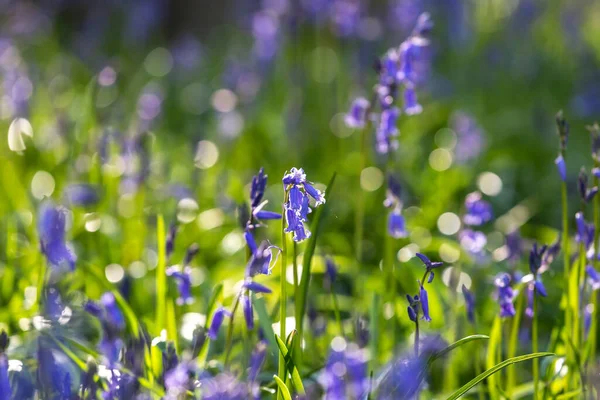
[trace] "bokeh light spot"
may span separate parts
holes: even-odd
[[[173,66],[173,58],[170,52],[165,48],[159,47],[150,52],[147,56],[144,62],[144,66],[147,72],[151,75],[157,77],[161,77],[169,73]]]
[[[437,225],[439,230],[442,234],[448,235],[452,235],[458,232],[460,228],[461,224],[460,219],[455,213],[447,212],[440,215],[437,221]]]
[[[45,171],[37,171],[33,177],[31,183],[31,191],[34,197],[40,200],[46,197],[51,196],[54,191],[55,187],[55,181],[52,175]]]
[[[502,181],[500,177],[494,173],[490,172],[484,172],[479,175],[477,180],[477,184],[480,191],[485,194],[489,196],[496,196],[501,192],[503,185]]]
[[[429,157],[429,163],[432,169],[439,171],[444,171],[451,167],[453,161],[453,157],[451,152],[443,148],[439,148],[432,151]]]
[[[196,151],[195,159],[194,159],[196,167],[203,169],[207,169],[213,166],[217,163],[219,157],[219,153],[218,148],[214,143],[209,141],[203,140],[198,143]]]
[[[381,170],[375,167],[367,167],[361,171],[360,180],[361,185],[362,189],[370,192],[379,189],[382,185],[384,180],[384,176]]]

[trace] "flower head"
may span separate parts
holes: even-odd
[[[588,177],[584,167],[581,168],[578,178],[578,189],[582,202],[589,203],[598,192],[598,188],[596,187],[588,188]]]
[[[40,208],[38,226],[38,230],[42,252],[50,264],[55,268],[62,269],[74,270],[77,258],[70,246],[66,241],[66,209],[54,206],[51,202],[46,202]]]
[[[570,130],[569,125],[565,118],[564,118],[562,110],[557,113],[556,118],[557,130],[560,140],[560,147],[562,153],[566,150],[569,132]]]
[[[417,252],[416,255],[423,263],[426,268],[426,274],[429,274],[433,272],[433,270],[442,266],[443,266],[443,262],[432,262],[426,255]]]
[[[88,184],[78,183],[68,185],[63,191],[63,198],[66,204],[73,206],[89,206],[97,204],[99,202],[100,198],[97,188]]]
[[[268,177],[264,172],[264,168],[260,168],[258,174],[253,177],[251,185],[250,196],[251,213],[249,215],[246,207],[243,208],[245,217],[249,217],[249,220],[245,224],[246,230],[252,230],[261,225],[261,221],[266,220],[272,220],[281,219],[281,214],[275,212],[264,210],[264,208],[267,204],[267,200],[262,201],[266,187]]]
[[[472,323],[474,323],[475,319],[475,298],[473,294],[467,288],[463,283],[462,287],[462,291],[465,301],[465,302],[467,313],[468,320]]]
[[[177,299],[177,305],[189,304],[193,304],[194,300],[191,293],[191,268],[185,267],[181,272],[178,267],[175,266],[168,268],[166,272],[168,276],[170,276],[176,280],[179,296]]]
[[[431,319],[429,311],[428,295],[423,285],[419,282],[420,288],[419,296],[420,298],[421,307],[423,314],[423,319],[428,322],[431,322]]]
[[[559,173],[559,175],[562,181],[565,182],[567,177],[566,164],[564,158],[560,153],[557,158],[555,160],[555,164]]]
[[[399,135],[399,131],[397,128],[397,120],[400,115],[400,110],[395,107],[384,109],[381,113],[379,119],[379,123],[376,131],[377,151],[382,154],[386,154],[392,150],[396,150],[398,146],[397,137]]]
[[[468,194],[465,200],[465,214],[463,217],[463,222],[468,225],[478,226],[490,221],[493,217],[493,212],[490,203],[482,199],[481,193],[477,192]]]
[[[284,204],[284,208],[287,226],[284,232],[293,233],[293,241],[300,242],[310,237],[310,232],[304,225],[311,210],[309,206],[309,197],[313,199],[316,207],[326,202],[323,193],[314,187],[311,183],[306,180],[306,176],[302,168],[298,169],[292,168],[289,173],[284,174],[283,182],[286,193],[286,200]]]
[[[353,101],[349,112],[345,117],[345,122],[348,127],[353,128],[362,128],[366,125],[367,115],[370,104],[368,100],[362,97],[359,97]]]
[[[221,306],[214,312],[210,327],[206,335],[212,340],[216,340],[221,326],[222,326],[225,316],[231,317],[231,312]]]
[[[323,372],[319,376],[318,380],[325,390],[325,398],[330,399],[362,398],[366,393],[368,389],[368,377],[367,373],[368,361],[367,355],[364,349],[360,349],[356,344],[347,342],[342,337],[337,337],[332,340],[331,347]]]
[[[514,297],[514,290],[510,287],[511,279],[510,275],[506,273],[501,273],[496,276],[494,283],[497,289],[497,300],[500,306],[500,317],[513,317],[516,313],[513,303]]]
[[[404,238],[408,236],[408,233],[406,229],[406,224],[405,219],[401,212],[400,208],[396,208],[391,212],[389,213],[388,218],[388,234],[392,237],[397,239],[400,238]]]

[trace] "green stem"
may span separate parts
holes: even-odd
[[[532,333],[532,349],[533,353],[538,353],[538,322],[537,291],[534,286],[533,301],[533,310]],[[534,388],[533,399],[536,400],[538,399],[539,373],[539,360],[534,358],[533,363],[533,378]]]
[[[286,222],[284,217],[282,220],[281,240],[282,240],[281,248],[280,281],[280,336],[284,341],[286,337],[286,305],[287,301],[286,286],[287,246],[287,236],[285,230],[285,226]],[[278,376],[285,382],[287,376],[285,359],[280,351],[279,357]],[[287,194],[287,189],[284,196],[284,205],[287,201],[288,193]],[[281,396],[280,390],[278,388],[278,398],[282,397]],[[285,216],[285,206],[283,210]]]
[[[364,221],[365,209],[365,200],[364,191],[360,183],[361,175],[362,172],[366,166],[368,157],[367,132],[370,125],[367,121],[364,128],[360,132],[360,142],[359,146],[360,150],[360,157],[358,175],[358,183],[357,204],[355,222],[355,249],[357,262],[360,264],[362,262],[363,244]]]
[[[338,304],[337,296],[332,285],[330,289],[332,302],[333,307],[336,320],[337,323],[339,328],[339,332],[341,336],[344,336],[344,331]]]
[[[234,325],[234,317],[240,302],[241,293],[237,295],[232,308],[231,313],[229,325],[226,340],[226,350],[224,364],[225,368],[228,364],[230,353],[232,348]]]
[[[522,315],[526,297],[524,291],[525,290],[520,290],[519,295],[517,299],[516,314],[512,319],[512,323],[508,346],[508,351],[507,358],[515,357],[517,348],[520,323],[520,320]],[[515,365],[511,365],[506,368],[507,374],[507,384],[506,389],[507,393],[512,394],[512,391],[516,384],[516,372]]]
[[[420,338],[419,327],[419,320],[418,317],[415,321],[415,329],[416,327],[415,333],[414,348],[415,356],[418,357],[419,355],[419,342]]]
[[[562,246],[564,267],[564,292],[566,297],[565,318],[565,327],[567,337],[571,337],[573,333],[573,328],[571,318],[571,310],[570,275],[569,244],[569,226],[568,203],[568,195],[566,182],[563,181],[561,187],[562,222]],[[565,343],[566,351],[566,357],[569,362],[573,362],[573,353],[571,348]],[[572,373],[571,367],[568,371],[566,380],[568,389],[570,388],[570,384]]]
[[[598,304],[596,291],[592,291],[592,308],[590,329],[588,335],[590,342],[590,347],[589,360],[595,360],[596,349],[597,345],[597,310]],[[599,233],[600,221],[600,196],[595,196],[593,203],[593,221],[595,228],[596,226],[594,237],[594,248],[593,267],[596,271],[598,268],[598,262],[600,231]],[[599,180],[594,174],[593,182],[594,186],[599,186]],[[598,160],[594,160],[594,165],[596,168],[600,167],[600,163]]]

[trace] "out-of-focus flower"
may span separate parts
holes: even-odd
[[[404,238],[408,236],[408,233],[406,229],[406,225],[404,217],[399,209],[395,208],[392,212],[389,213],[388,218],[388,234],[392,237],[397,239],[400,238]]]
[[[507,257],[507,261],[512,264],[516,264],[520,260],[522,253],[522,240],[520,236],[518,231],[514,231],[508,234],[507,234],[505,239],[505,243],[508,253]]]
[[[403,204],[401,198],[401,188],[400,184],[393,175],[389,175],[387,181],[386,198],[383,203],[385,207],[394,209],[388,214],[388,234],[395,238],[403,238],[408,236],[405,219],[402,213]]]
[[[514,290],[510,287],[511,279],[510,275],[506,273],[501,273],[496,276],[494,283],[497,289],[497,300],[500,306],[500,317],[513,317],[516,313],[513,303],[514,297]]]
[[[212,340],[216,340],[220,329],[224,320],[225,316],[231,317],[232,313],[221,306],[217,308],[217,309],[213,315],[212,321],[209,329],[206,335]]]
[[[570,128],[568,123],[564,117],[562,110],[557,113],[556,118],[557,130],[560,140],[560,147],[561,153],[564,153],[566,150],[569,132]]]
[[[360,349],[356,344],[346,342],[342,337],[337,337],[333,339],[329,355],[326,362],[325,367],[318,379],[319,383],[323,386],[325,393],[325,398],[334,400],[351,399],[358,399],[363,397],[366,393],[368,389],[368,377],[367,373],[368,359],[365,349]]]
[[[487,243],[487,238],[485,234],[480,231],[476,231],[469,229],[465,229],[460,231],[458,237],[462,248],[474,256],[482,256],[484,253],[485,246]]]
[[[261,220],[268,220],[281,219],[281,214],[263,209],[266,205],[267,201],[262,201],[266,187],[268,177],[264,172],[264,168],[261,168],[258,174],[254,176],[252,181],[250,195],[251,213],[251,217],[246,224],[245,229],[248,230],[252,230],[261,225]]]
[[[66,241],[66,209],[54,206],[51,202],[45,202],[40,208],[38,226],[38,231],[40,238],[41,249],[50,264],[55,268],[62,269],[74,270],[76,260],[76,256],[70,246]]]
[[[564,182],[566,182],[567,174],[566,168],[566,164],[564,158],[560,153],[556,159],[555,158],[555,163],[561,179]]]
[[[490,221],[493,217],[493,211],[490,203],[482,199],[481,193],[477,192],[473,192],[466,196],[465,203],[465,213],[463,217],[463,222],[468,225],[478,226]]]
[[[222,372],[215,376],[207,377],[200,379],[200,386],[202,389],[202,399],[207,400],[248,400],[248,389],[247,385],[228,372]]]
[[[256,380],[264,362],[266,357],[267,349],[267,343],[262,340],[257,343],[251,355],[249,363],[248,381],[252,383]]]
[[[177,299],[177,304],[180,305],[188,304],[192,304],[194,301],[193,297],[191,293],[191,267],[184,267],[181,272],[178,267],[174,266],[170,267],[166,270],[167,275],[175,279],[176,280],[179,296]]]
[[[68,185],[63,191],[63,197],[66,204],[73,206],[89,206],[97,204],[99,202],[100,198],[98,191],[96,187],[88,184],[80,183]]]
[[[472,116],[462,111],[458,111],[452,114],[450,121],[450,126],[457,136],[457,141],[454,151],[456,159],[458,163],[466,163],[478,157],[484,149],[485,143],[485,136],[483,130]]]
[[[310,232],[304,225],[311,210],[309,206],[309,196],[313,198],[315,202],[315,207],[325,203],[325,195],[315,188],[311,183],[306,180],[306,176],[302,168],[299,169],[293,168],[289,172],[284,175],[283,180],[284,188],[286,192],[286,201],[284,205],[287,227],[284,232],[293,233],[293,241],[300,242],[310,237]]]
[[[575,215],[576,229],[577,227],[576,242],[584,244],[584,250],[591,249],[593,243],[595,231],[595,227],[593,223],[586,223],[582,212],[577,212]]]
[[[591,138],[592,156],[595,161],[600,161],[600,126],[597,122],[592,125],[586,127],[590,133]]]
[[[335,282],[337,275],[337,267],[332,259],[328,258],[326,258],[326,262],[325,281],[325,285],[330,289],[328,290],[332,290],[334,282]]]
[[[100,345],[100,349],[102,353],[107,359],[111,366],[118,361],[120,351],[123,347],[123,342],[119,336],[125,327],[125,320],[123,315],[116,302],[114,295],[110,292],[107,292],[102,295],[99,303],[89,301],[84,305],[84,309],[89,313],[99,319],[103,329],[103,333]]]
[[[196,378],[198,373],[196,368],[192,362],[182,362],[168,372],[165,376],[166,400],[178,400],[182,395],[186,395],[187,392],[193,392],[196,387]]]
[[[354,325],[355,339],[359,347],[363,348],[367,346],[369,342],[370,337],[370,333],[369,329],[368,320],[362,317],[358,317]]]
[[[426,255],[417,252],[416,255],[423,263],[426,268],[426,275],[433,273],[433,270],[440,267],[445,263],[441,262],[432,262]]]
[[[554,260],[561,250],[561,239],[562,235],[560,233],[559,235],[554,243],[548,247],[544,254],[542,255],[541,266],[538,270],[539,275],[540,274],[546,271]]]
[[[165,245],[166,249],[165,249],[167,261],[169,259],[173,252],[175,244],[175,241],[178,229],[176,224],[172,223],[170,226],[166,236],[166,243]]]
[[[401,111],[396,107],[391,107],[393,108],[384,109],[380,115],[376,131],[377,151],[382,154],[385,154],[398,148],[397,138],[399,134],[399,131],[397,127],[397,121]]]
[[[600,289],[600,274],[596,271],[592,265],[587,265],[586,268],[586,272],[588,279],[588,284],[591,286],[592,290],[596,290]]]
[[[11,399],[12,393],[8,373],[8,359],[5,353],[7,346],[8,348],[9,340],[6,331],[2,330],[0,334],[0,398],[5,399]]]
[[[360,98],[355,99],[352,104],[348,113],[345,117],[345,122],[348,127],[360,129],[365,127],[368,115],[368,111],[370,107],[370,104],[368,100],[362,97],[358,97]]]
[[[598,192],[598,188],[596,187],[588,188],[588,177],[584,167],[581,168],[578,178],[578,189],[582,202],[589,203]]]
[[[472,323],[476,322],[475,321],[475,298],[473,294],[467,288],[463,283],[462,288],[462,292],[464,297],[468,320]]]

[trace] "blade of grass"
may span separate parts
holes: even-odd
[[[486,363],[487,368],[492,368],[497,362],[496,358],[497,356],[497,350],[500,344],[501,337],[502,333],[501,328],[501,319],[498,315],[493,322],[492,329],[489,336],[490,337],[488,346],[488,350],[487,354]],[[498,399],[499,397],[497,389],[497,381],[493,375],[488,380],[488,386],[490,397],[493,400]]]
[[[316,247],[317,240],[322,224],[323,217],[330,203],[328,202],[317,208],[315,214],[311,227],[312,234],[308,241],[303,257],[302,272],[300,287],[298,291],[298,298],[296,301],[296,313],[297,319],[296,329],[297,329],[300,342],[302,342],[303,336],[303,326],[302,322],[306,311],[306,302],[307,302],[312,260]],[[327,186],[325,193],[325,198],[329,199],[336,177],[336,173],[334,173]]]
[[[163,216],[159,214],[157,217],[157,246],[158,262],[156,270],[156,310],[155,331],[155,335],[159,335],[162,330],[166,328],[166,300],[167,293],[166,270],[166,237]]]
[[[473,379],[449,396],[447,400],[455,400],[459,398],[469,391],[472,388],[487,378],[493,376],[496,372],[500,371],[507,366],[525,361],[542,357],[550,356],[554,356],[554,353],[544,352],[539,353],[534,353],[516,357],[511,358],[504,361],[498,364],[487,370]]]
[[[278,353],[278,349],[276,343],[273,339],[275,335],[272,324],[272,320],[269,315],[265,303],[265,299],[261,297],[262,298],[256,298],[254,302],[254,309],[258,317],[259,324],[268,343],[269,351],[272,355],[276,357]]]
[[[284,382],[276,375],[274,375],[274,379],[279,389],[280,393],[284,400],[292,400],[291,394],[290,393]]]
[[[293,349],[294,341],[299,337],[294,334],[295,330],[290,334],[291,338],[290,342],[287,347],[286,345],[278,335],[274,335],[280,352],[284,358],[288,369],[291,373],[291,380],[294,387],[297,393],[301,395],[305,395],[305,390],[298,369],[294,363],[293,358],[288,349],[289,348]]]
[[[480,334],[474,334],[476,335],[471,335],[458,340],[442,350],[433,354],[428,361],[428,366],[430,366],[434,361],[443,356],[447,354],[453,350],[463,345],[476,340],[486,340],[490,338],[489,336]]]
[[[167,336],[169,340],[173,341],[177,354],[179,354],[177,327],[177,322],[175,306],[173,299],[169,299],[166,304],[167,306],[166,312],[167,310],[166,320]]]

